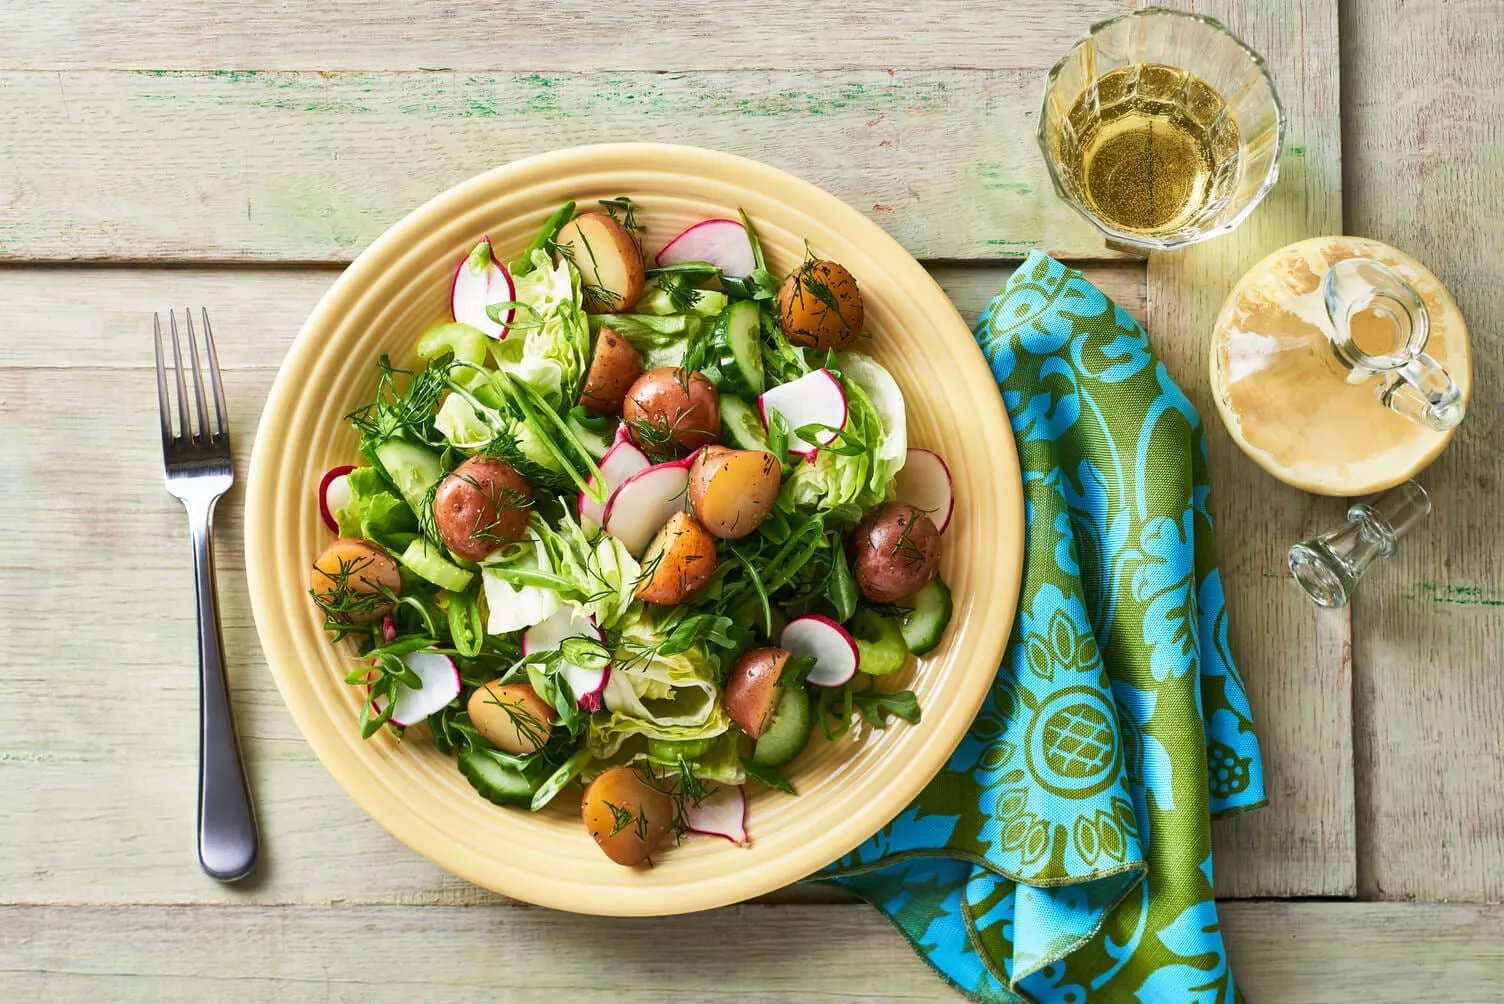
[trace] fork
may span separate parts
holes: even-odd
[[[259,840],[230,705],[213,561],[212,520],[216,501],[232,486],[233,478],[227,411],[216,352],[206,308],[202,320],[215,418],[212,429],[191,313],[186,311],[186,338],[198,431],[190,420],[189,393],[175,312],[168,312],[178,423],[174,432],[160,316],[154,314],[154,341],[167,492],[182,501],[188,514],[195,572],[200,676],[200,754],[197,823],[197,855],[203,871],[220,881],[234,881],[248,874],[256,862]]]

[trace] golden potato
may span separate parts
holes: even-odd
[[[643,362],[635,348],[623,337],[609,327],[602,327],[599,332],[590,367],[585,378],[579,400],[580,405],[601,414],[620,414],[626,394],[643,372]]]
[[[473,561],[479,561],[498,548],[520,539],[526,530],[528,514],[533,498],[530,483],[504,461],[477,456],[468,459],[442,480],[434,496],[433,509],[435,528],[447,547],[457,556]]]
[[[554,240],[561,253],[572,261],[580,273],[586,311],[594,313],[616,313],[629,310],[641,295],[645,277],[641,253],[631,233],[617,221],[602,213],[581,214],[563,226]]]
[[[870,600],[881,603],[895,603],[912,595],[928,583],[936,574],[940,557],[940,535],[928,515],[914,506],[893,502],[884,506],[853,530],[848,540],[848,553],[851,559],[853,576],[861,593]]]
[[[623,418],[633,442],[655,459],[689,452],[715,442],[721,434],[719,396],[713,384],[702,373],[686,369],[665,367],[646,372],[631,385],[623,404]]]
[[[634,768],[618,767],[606,771],[593,780],[586,789],[581,804],[583,820],[590,834],[607,856],[619,865],[636,866],[647,860],[667,836],[675,816],[672,798],[652,786]]]
[[[476,689],[468,700],[467,709],[472,723],[482,736],[499,749],[512,754],[525,755],[545,745],[551,732],[555,716],[554,709],[528,684],[503,684],[497,680]]]
[[[641,563],[643,573],[636,590],[636,596],[646,602],[668,605],[681,603],[704,585],[716,569],[715,539],[695,518],[684,512],[677,512],[669,519],[649,544]]]
[[[746,735],[754,739],[759,738],[772,719],[784,691],[778,682],[791,653],[783,648],[768,647],[750,650],[739,657],[732,669],[725,689],[724,702],[727,713]]]
[[[809,260],[791,273],[780,287],[777,298],[783,332],[792,344],[821,351],[846,349],[861,333],[864,320],[864,308],[860,290],[854,277],[841,264],[823,260]]]
[[[717,445],[703,447],[696,457],[690,471],[689,494],[694,514],[710,533],[721,539],[738,539],[752,533],[768,515],[774,504],[780,487],[781,464],[772,453],[753,450],[737,450]]]
[[[344,623],[361,624],[370,622],[389,613],[393,604],[381,596],[378,585],[398,595],[401,590],[401,578],[395,561],[375,544],[362,539],[338,538],[330,543],[312,566],[311,591],[317,604],[330,620]]]

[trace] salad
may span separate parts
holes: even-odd
[[[647,267],[635,203],[623,196],[584,213],[563,205],[516,261],[503,263],[485,238],[456,266],[449,320],[419,337],[412,371],[380,359],[375,400],[348,416],[360,434],[360,463],[328,471],[317,499],[334,539],[312,565],[310,593],[332,637],[359,658],[345,681],[364,692],[358,726],[363,737],[427,724],[435,743],[484,798],[538,811],[581,784],[583,823],[605,853],[621,865],[641,865],[668,842],[701,832],[747,843],[745,784],[797,794],[782,769],[811,742],[837,741],[859,722],[876,728],[921,718],[914,694],[877,685],[938,644],[951,615],[951,594],[936,574],[953,498],[948,470],[937,454],[908,447],[903,394],[888,371],[863,350],[863,299],[855,276],[812,252],[782,281],[771,274],[749,219],[706,219],[673,238]]]

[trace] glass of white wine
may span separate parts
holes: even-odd
[[[1209,17],[1152,7],[1099,23],[1054,66],[1048,77],[1037,137],[1057,193],[1106,235],[1110,245],[1133,251],[1171,251],[1227,232],[1244,220],[1277,180],[1284,133],[1284,114],[1263,59],[1219,22]]]

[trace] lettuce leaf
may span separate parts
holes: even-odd
[[[735,729],[730,729],[711,740],[710,748],[698,756],[685,758],[693,774],[701,780],[736,785],[746,782],[746,772],[741,760],[738,747],[741,733]],[[645,761],[655,774],[672,776],[679,770],[677,761],[670,763],[652,756],[646,736],[640,734],[626,738],[611,755],[593,759],[586,773],[590,778],[611,768]]]
[[[610,327],[632,344],[643,358],[645,368],[675,367],[681,364],[690,346],[699,336],[707,322],[705,318],[695,314],[654,315],[650,314],[603,314],[592,317],[592,325]]]
[[[496,573],[499,566],[530,568],[546,572],[553,570],[548,550],[533,521],[537,519],[535,514],[530,520],[532,548],[511,546],[499,550],[482,565],[482,584],[489,613],[486,633],[500,635],[525,629],[541,622],[559,610],[563,602],[556,591],[536,585],[519,585],[511,583]]]
[[[620,540],[603,533],[593,544],[569,513],[565,512],[559,518],[557,528],[551,528],[535,515],[531,525],[544,543],[553,573],[570,582],[572,588],[569,600],[604,629],[612,628],[626,615],[634,600],[634,590],[641,573],[640,566]]]
[[[902,395],[889,372],[869,356],[850,352],[839,357],[841,383],[847,395],[848,413],[845,430],[866,448],[859,453],[845,456],[830,450],[820,450],[814,464],[799,463],[781,491],[798,507],[826,511],[850,506],[864,512],[891,498],[893,477],[902,466],[907,455],[906,416]]]
[[[369,539],[396,553],[401,553],[419,532],[417,519],[406,502],[399,497],[376,468],[365,466],[351,471],[347,477],[351,493],[350,501],[335,514],[341,536]]]
[[[518,309],[515,320],[519,323],[541,322],[537,326],[512,329],[506,339],[489,343],[496,366],[535,389],[550,405],[562,410],[576,400],[591,354],[590,325],[583,309],[579,276],[573,265],[562,259],[556,267],[547,251],[534,251],[531,271],[522,276],[513,275],[517,301],[527,304],[537,315]]]

